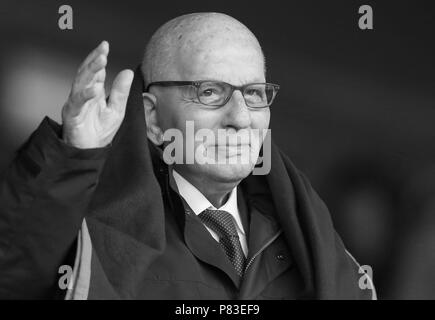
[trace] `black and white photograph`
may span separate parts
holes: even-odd
[[[175,300],[165,312],[179,318],[196,317],[266,316],[263,300],[435,300],[435,6],[429,1],[155,1],[135,0],[115,1],[1,0],[0,15],[0,300]]]

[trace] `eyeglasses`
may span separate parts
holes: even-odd
[[[149,88],[154,85],[167,87],[176,86],[191,86],[195,88],[197,98],[200,103],[207,106],[211,106],[220,107],[225,105],[230,99],[235,90],[239,90],[243,95],[245,102],[248,107],[256,109],[268,107],[271,105],[280,87],[280,85],[268,83],[253,83],[240,86],[234,86],[228,83],[219,81],[211,81],[206,80],[202,81],[166,81],[152,82],[147,86],[146,91],[148,92]]]

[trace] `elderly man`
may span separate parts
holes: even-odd
[[[266,146],[267,139],[261,133],[269,127],[270,106],[280,86],[265,82],[265,58],[257,39],[243,24],[225,14],[199,13],[177,17],[158,29],[147,45],[143,63],[137,71],[124,70],[115,79],[108,99],[104,92],[105,70],[109,48],[107,42],[102,42],[85,60],[78,70],[70,95],[62,110],[62,127],[47,117],[19,152],[2,185],[0,227],[0,296],[4,298],[141,299],[369,299],[375,297],[371,281],[346,250],[333,228],[328,211],[304,177],[274,145]],[[270,158],[271,171],[253,175],[263,140],[263,162]],[[225,133],[223,140],[198,139],[189,135],[189,122],[195,134],[202,130],[213,136]],[[173,143],[181,161],[168,161],[167,149]],[[170,140],[167,133],[174,129],[181,134]]]

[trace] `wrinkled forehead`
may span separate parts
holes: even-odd
[[[176,68],[177,75],[181,78],[192,80],[204,80],[211,79],[232,82],[260,81],[264,81],[264,58],[260,47],[256,39],[243,33],[226,33],[221,30],[216,31],[214,30],[210,32],[199,32],[188,35],[186,40],[178,47],[174,56],[174,68]]]

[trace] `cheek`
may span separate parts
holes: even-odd
[[[188,119],[188,115],[184,112],[182,104],[178,100],[168,95],[163,97],[162,97],[158,106],[158,112],[159,123],[161,127],[164,131],[170,129],[178,129],[184,132],[186,119]]]
[[[270,116],[270,112],[269,108],[262,110],[258,111],[254,111],[251,115],[251,126],[255,133],[252,137],[255,140],[251,141],[253,146],[252,152],[257,155],[263,143],[267,133],[267,129],[269,128]]]
[[[266,109],[251,112],[251,127],[254,129],[266,129],[269,127],[270,119],[270,109],[268,108],[264,108]]]
[[[213,130],[219,128],[223,117],[222,113],[220,109],[208,109],[199,105],[195,104],[196,105],[189,105],[184,107],[183,111],[181,116],[183,117],[184,121],[191,121],[194,123],[194,127],[195,131],[202,129],[209,129]]]

